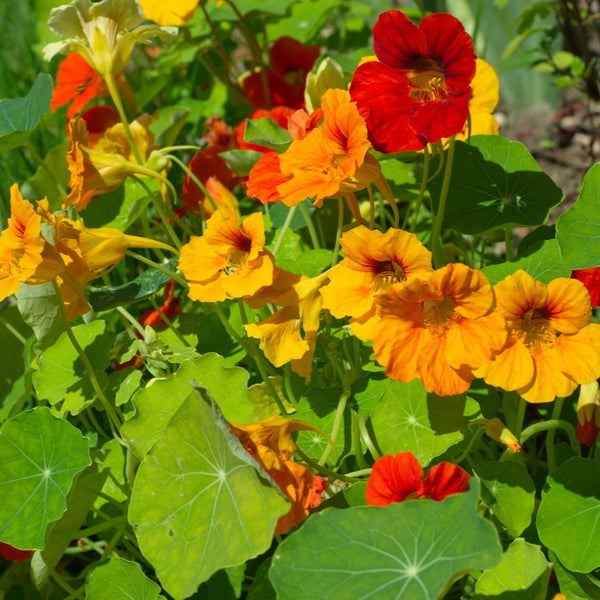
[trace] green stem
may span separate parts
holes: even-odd
[[[473,434],[471,438],[462,453],[458,457],[454,458],[452,462],[459,464],[464,461],[471,452],[475,446],[479,444],[485,430],[485,427],[479,427]]]
[[[576,436],[574,426],[567,421],[558,419],[551,419],[551,420],[535,423],[524,429],[521,435],[521,444],[523,445],[533,436],[544,431],[553,431],[557,429],[561,429],[565,431],[569,438],[571,447],[580,455],[581,448]]]
[[[302,460],[310,466],[316,471],[326,475],[329,479],[334,480],[340,480],[349,483],[356,483],[360,479],[355,479],[348,476],[331,470],[307,456],[303,451],[296,447],[296,454],[301,457]]]
[[[182,286],[187,289],[188,285],[187,281],[178,273],[170,270],[162,265],[135,252],[131,250],[127,250],[125,254],[161,272],[167,276],[173,279]]]
[[[50,577],[63,589],[70,594],[64,600],[84,600],[84,596],[85,590],[83,585],[78,591],[74,588],[58,573],[54,570],[51,570]]]
[[[369,208],[370,212],[369,217],[369,229],[373,230],[375,226],[375,200],[373,192],[371,185],[367,185],[367,189],[369,200]]]
[[[442,184],[437,212],[434,221],[432,231],[432,250],[434,266],[439,269],[446,264],[443,249],[443,245],[441,235],[442,226],[451,178],[455,145],[455,139],[453,135],[449,140],[444,176]]]
[[[279,230],[277,237],[273,244],[272,253],[275,257],[283,241],[285,234],[290,226],[297,208],[297,205],[296,205],[289,208],[286,218],[282,226]]]
[[[124,128],[124,132],[133,154],[138,164],[143,165],[144,163],[137,147],[134,142],[131,132],[128,119],[126,114],[124,108],[118,88],[112,74],[108,73],[104,75],[104,80],[107,86],[110,95],[116,108]]]
[[[121,421],[117,413],[116,409],[109,401],[102,390],[97,378],[96,373],[87,356],[74,334],[69,321],[59,288],[55,280],[53,283],[55,291],[60,301],[58,303],[62,318],[65,331],[70,341],[77,353],[83,365],[95,393],[101,403],[109,418],[109,420],[119,433]]]
[[[85,529],[60,535],[56,535],[56,539],[65,539],[74,540],[91,536],[127,522],[125,516],[115,517],[98,524]]]
[[[339,256],[340,245],[340,241],[342,233],[343,226],[344,210],[344,201],[342,198],[338,198],[338,220],[335,241],[334,249],[332,259],[331,267],[334,267],[337,263]]]
[[[145,334],[144,329],[137,319],[128,311],[122,306],[117,306],[116,309],[135,329],[143,338]]]
[[[181,160],[177,157],[169,153],[166,157],[176,163],[190,178],[193,182],[201,191],[209,201],[214,212],[217,210],[217,206],[214,200],[208,191],[206,187],[201,181],[187,165]]]
[[[352,411],[351,420],[351,429],[352,451],[358,466],[361,469],[365,469],[369,467],[364,459],[361,441],[360,418],[360,415],[354,411]]]
[[[193,347],[190,343],[175,327],[173,322],[165,315],[156,301],[152,296],[150,299],[154,309],[157,313],[164,324],[168,327],[184,346],[189,347]]]
[[[319,249],[320,247],[317,234],[313,223],[310,215],[303,201],[302,203],[297,204],[298,205],[306,223],[310,238],[314,249]]]
[[[361,438],[363,442],[367,447],[372,457],[376,460],[381,456],[375,445],[372,440],[367,429],[365,421],[364,416],[357,413],[359,418],[358,419]]]
[[[556,461],[554,443],[555,442],[556,428],[550,428],[546,438],[546,450],[548,465],[548,471],[551,472],[555,470],[556,466]],[[564,398],[557,397],[554,403],[551,416],[551,420],[559,420],[562,409]]]
[[[525,415],[527,406],[527,402],[520,397],[519,398],[519,402],[515,420],[511,428],[510,428],[515,437],[519,440],[522,432]]]
[[[350,389],[345,389],[342,393],[339,399],[334,418],[330,439],[335,443],[343,422],[344,413],[347,405],[347,402],[350,396]],[[319,465],[324,465],[333,449],[330,443],[328,444],[318,462]]]
[[[23,345],[27,344],[27,339],[7,320],[2,316],[0,314],[0,323],[5,326],[8,331]]]
[[[426,192],[429,173],[431,155],[428,146],[425,145],[423,157],[423,170],[419,194],[415,204],[413,218],[411,225],[410,232],[415,233],[418,221],[418,215]],[[405,219],[402,227],[405,228],[409,212],[406,211]]]

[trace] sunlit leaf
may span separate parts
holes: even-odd
[[[194,390],[184,401],[157,442],[143,461],[136,476],[129,511],[129,520],[134,526],[141,550],[154,567],[163,586],[177,600],[186,598],[214,573],[220,569],[238,565],[263,552],[269,547],[278,518],[289,510],[289,504],[231,431],[214,404],[209,404]]]
[[[54,417],[46,406],[24,412],[3,424],[0,437],[0,498],[0,540],[21,549],[44,549],[49,525],[60,518],[67,506],[67,495],[73,483],[74,477],[90,464],[89,440],[68,422]]]
[[[269,576],[277,592],[277,600],[294,600],[304,598],[359,600],[370,598],[381,600],[404,598],[441,598],[453,580],[471,570],[495,566],[501,560],[501,548],[495,527],[477,515],[478,486],[475,480],[468,492],[450,496],[441,502],[430,500],[409,501],[382,507],[356,507],[345,509],[327,509],[310,517],[299,530],[285,539],[275,552]]]

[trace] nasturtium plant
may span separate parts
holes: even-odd
[[[593,124],[600,79],[593,57],[600,28],[591,10],[557,10],[558,3],[477,3],[346,0],[38,0],[0,9],[3,27],[0,86],[0,256],[0,599],[279,600],[302,598],[481,600],[573,600],[595,598],[600,587],[598,435],[600,428],[600,220],[595,142],[581,150]],[[535,101],[558,102],[552,80],[538,69],[541,63],[572,89],[554,106],[555,124],[547,129]],[[562,37],[581,40],[581,47],[556,52]]]

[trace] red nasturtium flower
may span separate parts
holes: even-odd
[[[591,311],[588,292],[581,282],[572,279],[562,278],[555,279],[547,285],[535,280],[525,271],[519,270],[494,286],[498,312],[507,320],[508,337],[504,346],[492,361],[477,371],[477,376],[485,379],[488,384],[515,391],[528,402],[537,403],[553,401],[557,396],[565,397],[571,394],[579,384],[591,382],[600,376],[600,325],[590,323]]]
[[[0,557],[9,560],[13,561],[22,562],[26,560],[33,554],[33,550],[20,550],[6,543],[0,542]]]
[[[422,468],[413,454],[409,452],[401,452],[394,456],[384,455],[374,463],[371,474],[368,480],[365,493],[368,504],[374,506],[386,506],[392,503],[405,501],[409,499],[428,498],[439,501],[450,495],[467,491],[469,486],[470,475],[460,467],[448,462],[442,462],[430,468],[425,478]]]
[[[66,56],[59,66],[56,77],[56,82],[50,107],[53,111],[66,104],[70,104],[67,113],[68,120],[75,117],[90,101],[99,96],[104,96],[108,94],[108,89],[103,79],[85,60],[79,53],[73,52]]]
[[[251,104],[258,108],[266,108],[279,105],[300,108],[304,106],[304,88],[307,75],[312,68],[319,55],[319,46],[305,45],[290,37],[284,36],[274,43],[269,52],[271,68],[264,73],[267,80],[269,95],[265,95],[261,73],[256,72],[245,77],[242,83],[244,95]]]
[[[572,278],[582,282],[590,294],[591,307],[596,307],[600,306],[600,267],[593,267],[589,268],[572,270]]]
[[[392,10],[380,15],[373,29],[374,49],[379,61],[369,61],[359,66],[354,74],[349,92],[366,121],[371,141],[375,149],[385,152],[394,152],[423,149],[425,145],[460,132],[469,116],[470,85],[475,74],[476,62],[472,40],[458,20],[449,14],[437,13],[423,18],[417,27],[403,12]]]

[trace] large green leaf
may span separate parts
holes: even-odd
[[[214,403],[209,404],[195,389],[181,405],[164,432],[141,464],[136,476],[129,509],[129,520],[134,525],[140,548],[155,569],[164,588],[177,600],[186,598],[219,569],[239,565],[269,548],[277,519],[288,511],[290,505],[233,434]]]
[[[551,559],[560,587],[561,592],[565,594],[569,600],[588,600],[591,598],[600,598],[600,581],[591,575],[571,572],[566,569],[551,551],[548,556]]]
[[[284,15],[290,5],[298,1],[296,0],[264,0],[258,4],[252,0],[236,0],[235,5],[239,12],[243,15],[250,15],[254,13],[258,13],[278,15]],[[237,21],[238,17],[234,11],[225,3],[221,4],[211,4],[207,4],[207,10],[209,15],[213,21],[227,20],[232,21]]]
[[[137,456],[141,459],[164,433],[172,416],[176,413],[193,388],[192,382],[208,389],[228,420],[240,424],[244,424],[252,421],[256,405],[249,398],[246,386],[249,375],[247,371],[239,367],[224,367],[224,359],[218,354],[210,353],[183,363],[175,375],[164,379],[153,380],[152,384],[136,393],[133,399],[137,414],[122,427],[122,435],[128,440]]]
[[[600,265],[600,238],[598,234],[600,226],[600,164],[594,164],[585,175],[581,191],[575,203],[564,213],[559,217],[556,227],[556,234],[564,262],[572,269],[586,268]]]
[[[38,397],[54,405],[62,403],[61,410],[76,415],[84,409],[95,399],[95,393],[86,370],[73,344],[65,331],[55,344],[45,350],[38,360],[38,369],[34,375],[34,383]],[[114,335],[106,330],[106,321],[97,320],[87,324],[78,325],[72,328],[73,333],[94,369],[100,386],[105,387],[107,380],[104,370],[110,363],[109,349],[113,343]]]
[[[12,98],[0,100],[0,151],[6,151],[24,145],[39,122],[41,116],[49,110],[53,87],[51,75],[45,74],[39,74],[32,88],[24,98]]]
[[[21,549],[44,549],[49,525],[60,518],[67,506],[67,495],[72,485],[74,477],[90,464],[89,441],[74,427],[67,422],[54,417],[47,407],[40,407],[22,413],[2,426],[0,438],[0,498],[0,540]]]
[[[379,398],[371,414],[371,420],[379,447],[384,454],[394,454],[400,451],[411,451],[422,466],[428,465],[432,460],[463,439],[462,429],[464,425],[463,413],[465,402],[464,396],[440,397],[426,392],[420,381],[416,380],[409,383],[403,383],[389,379],[381,385]]]
[[[523,144],[498,136],[473,136],[470,144],[456,142],[454,162],[443,226],[467,234],[476,234],[507,227],[540,225],[545,222],[551,209],[561,201],[562,192],[542,170]],[[430,182],[428,187],[436,206],[439,199],[443,177],[437,177]],[[435,169],[435,160],[431,167]]]
[[[521,534],[530,524],[535,505],[535,485],[526,469],[520,463],[509,461],[502,462],[486,462],[478,463],[474,469],[481,482],[481,493],[482,499],[492,514],[504,525],[511,536],[515,537]]]
[[[483,269],[483,273],[487,276],[491,284],[494,285],[509,275],[514,274],[517,270],[521,269],[527,272],[534,278],[544,283],[548,283],[554,279],[561,277],[570,277],[570,270],[563,262],[558,244],[555,239],[549,239],[542,242],[537,250],[525,256],[519,257],[516,260],[488,266]]]
[[[597,542],[600,535],[600,463],[594,460],[577,457],[571,457],[547,477],[547,488],[543,493],[537,516],[537,527],[541,541],[556,554],[563,565],[569,570],[581,573],[588,573],[600,566],[600,546]]]
[[[485,571],[478,580],[475,587],[475,600],[496,600],[500,598],[508,600],[545,600],[551,571],[551,566],[546,559],[539,546],[528,543],[520,538],[513,541],[506,551],[499,564]]]
[[[409,501],[382,507],[354,507],[346,509],[327,509],[310,517],[299,530],[289,536],[274,553],[270,576],[279,600],[294,600],[301,598],[359,600],[417,599],[439,599],[454,580],[471,570],[492,567],[500,561],[502,553],[496,530],[490,522],[477,515],[478,487],[475,479],[469,492],[450,496],[441,502],[430,500]]]
[[[105,600],[109,598],[116,600],[164,600],[164,596],[160,595],[160,587],[145,576],[139,564],[119,557],[113,557],[106,563],[95,568],[90,575],[86,587],[86,600]]]

